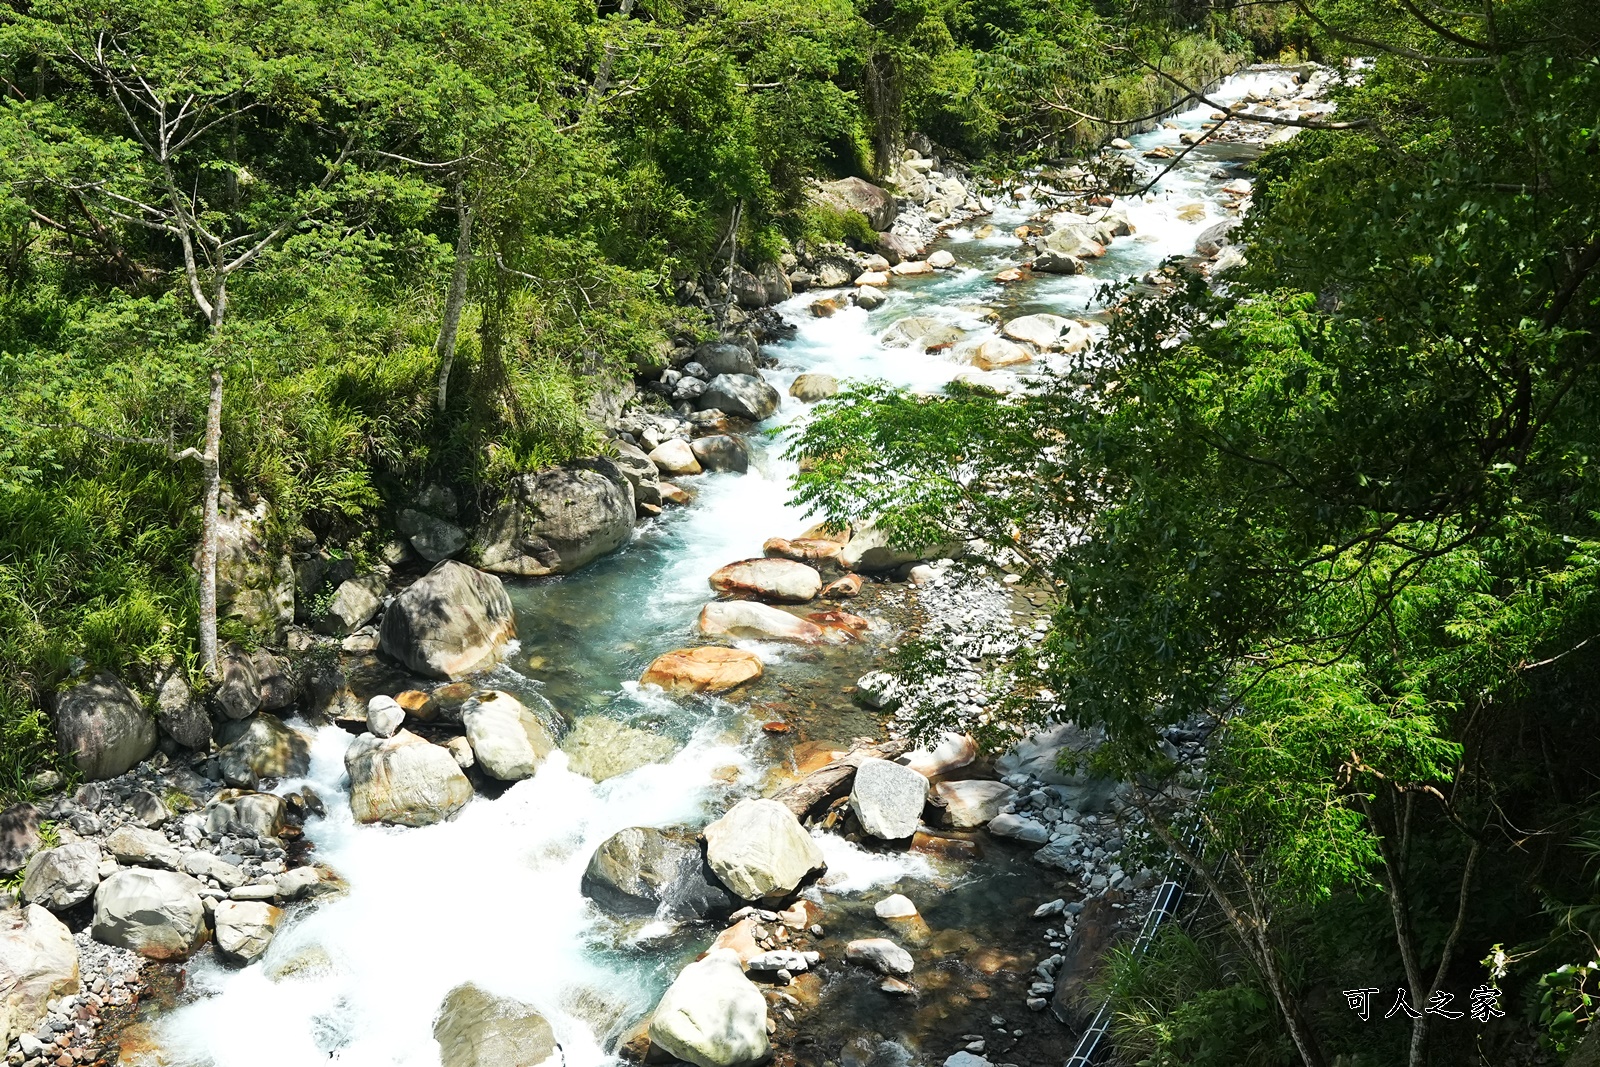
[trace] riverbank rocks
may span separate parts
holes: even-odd
[[[413,508],[403,508],[396,513],[395,527],[398,532],[422,558],[430,562],[436,562],[454,555],[467,545],[468,537],[467,532],[452,522]]]
[[[807,877],[826,868],[822,852],[788,807],[769,799],[744,799],[703,830],[708,864],[721,882],[742,899],[753,902],[779,900],[791,894]]]
[[[114,674],[102,672],[58,694],[54,715],[55,729],[61,753],[74,762],[85,779],[100,780],[120,776],[154,752],[157,740],[156,724],[145,711],[137,696]]]
[[[851,809],[865,831],[875,837],[887,840],[901,840],[911,837],[917,830],[929,787],[927,779],[911,768],[879,758],[868,758],[862,761],[855,775],[849,801]]]
[[[855,574],[846,574],[824,588],[821,595],[824,599],[843,599],[852,598],[859,595],[862,589],[863,581],[862,576]]]
[[[345,763],[350,782],[352,815],[360,823],[382,822],[415,827],[433,824],[454,816],[472,797],[472,786],[448,751],[403,729],[390,739],[379,739],[367,733],[355,739],[346,752]]]
[[[515,622],[510,600],[499,578],[455,561],[444,561],[396,597],[384,613],[380,634],[381,651],[418,673],[437,678],[457,679],[490,664],[502,645],[515,634]],[[632,515],[630,501],[629,522],[631,529]]]
[[[694,349],[692,361],[703,367],[708,378],[721,374],[736,374],[753,375],[758,372],[758,365],[754,355],[743,346],[724,342],[709,342],[701,344]]]
[[[863,285],[856,289],[853,296],[856,305],[866,311],[871,311],[883,305],[888,299],[881,289]]]
[[[560,1050],[548,1021],[530,1006],[512,999],[493,996],[474,984],[468,983],[453,988],[445,997],[433,1025],[433,1036],[439,1046],[441,1067],[534,1067],[550,1059]]]
[[[964,780],[940,783],[934,787],[935,797],[944,804],[943,823],[953,829],[969,830],[986,825],[1001,813],[1001,808],[1016,796],[1014,790],[1000,782],[980,780]]]
[[[380,694],[372,697],[368,702],[366,713],[366,723],[369,732],[378,737],[385,738],[392,736],[404,722],[405,712],[392,697]]]
[[[231,789],[219,792],[205,807],[205,824],[208,832],[228,832],[233,824],[245,827],[253,834],[276,838],[287,824],[287,804],[283,797],[274,794]]]
[[[1004,338],[990,338],[980,343],[971,353],[970,360],[972,364],[982,370],[989,371],[1031,362],[1033,357],[1029,351],[1018,344]]]
[[[698,648],[677,650],[658,657],[647,667],[640,680],[643,685],[654,685],[674,694],[725,692],[761,677],[764,669],[759,657],[749,651],[715,646],[706,646]]]
[[[1197,236],[1195,250],[1198,255],[1209,257],[1216,256],[1223,248],[1232,244],[1232,231],[1243,224],[1243,219],[1237,217],[1224,220],[1206,228]]]
[[[518,781],[532,776],[540,763],[555,747],[554,739],[543,723],[516,698],[505,692],[493,691],[480,696],[462,708],[462,723],[477,765],[489,776],[502,781]]]
[[[716,434],[695,439],[690,446],[693,455],[703,469],[707,471],[727,471],[743,473],[749,468],[749,454],[747,446],[739,437],[723,434]]]
[[[265,712],[260,712],[240,724],[226,724],[222,733],[223,745],[217,753],[218,764],[225,780],[236,786],[251,787],[256,783],[249,778],[274,778],[297,777],[307,774],[310,767],[310,743],[306,735],[288,726],[275,716]]]
[[[241,964],[249,964],[264,954],[271,943],[284,916],[283,910],[263,901],[246,901],[224,900],[217,903],[213,917],[216,947],[226,960]]]
[[[64,911],[92,898],[99,884],[100,849],[94,841],[79,841],[38,852],[28,864],[21,889],[22,898],[31,903],[38,904],[52,911]]]
[[[737,374],[721,374],[713,377],[695,404],[701,411],[713,409],[756,422],[762,421],[775,413],[781,404],[781,397],[775,388],[757,375]]]
[[[0,876],[9,877],[23,870],[43,843],[40,833],[41,812],[34,805],[24,802],[11,805],[0,811]]]
[[[820,184],[814,194],[816,199],[839,210],[856,211],[866,216],[875,231],[887,231],[893,223],[898,213],[894,196],[884,189],[857,177],[850,177]]]
[[[1003,325],[1002,332],[1006,338],[1032,345],[1040,351],[1061,351],[1070,353],[1082,350],[1089,342],[1089,332],[1083,324],[1065,317],[1046,313],[1040,313],[1013,318]]]
[[[888,977],[907,977],[914,971],[914,961],[910,953],[887,938],[870,938],[851,941],[846,945],[846,959],[851,963],[866,967]]]
[[[697,626],[703,635],[815,644],[823,639],[823,630],[814,623],[767,605],[751,601],[714,601],[703,607]]]
[[[354,633],[374,617],[382,605],[383,581],[377,574],[344,580],[337,586],[324,612],[315,622],[315,628],[320,632],[333,636],[343,637]]]
[[[660,471],[643,450],[622,440],[614,440],[609,444],[613,452],[613,462],[633,489],[636,511],[643,505],[658,505],[662,504],[660,484]]]
[[[661,471],[671,475],[689,475],[701,473],[703,469],[688,442],[675,438],[663,442],[650,452],[648,459]]]
[[[837,563],[842,547],[839,542],[816,537],[802,537],[794,539],[771,538],[763,543],[764,556],[794,560],[810,564]]]
[[[560,748],[568,756],[568,769],[600,783],[648,764],[665,762],[677,751],[679,744],[671,735],[632,727],[603,715],[582,716],[561,740]]]
[[[580,884],[583,894],[611,913],[627,915],[650,915],[680,921],[726,915],[735,908],[735,900],[712,875],[693,831],[635,826],[618,832],[601,844],[592,855]]]
[[[954,543],[907,549],[892,547],[888,535],[880,528],[868,523],[856,530],[842,550],[839,559],[845,570],[878,573],[892,570],[906,565],[942,558],[956,558],[963,554],[964,546]]]
[[[794,560],[769,557],[742,560],[722,567],[710,576],[710,586],[718,595],[754,599],[779,603],[803,603],[817,597],[822,587],[821,577],[815,568]]]
[[[516,478],[512,499],[495,510],[479,529],[476,544],[481,567],[488,572],[528,577],[570,573],[626,544],[634,527],[636,511],[632,485],[613,462],[604,458],[591,458]]]
[[[831,374],[812,372],[798,375],[791,384],[788,394],[806,403],[814,403],[836,395],[839,390],[838,380]]]
[[[941,249],[930,254],[927,258],[926,262],[932,269],[941,271],[953,268],[955,264],[955,259],[952,253],[947,250]]]
[[[23,907],[0,909],[0,1048],[7,1046],[16,1035],[33,1032],[47,1017],[49,1002],[58,997],[77,993],[79,981],[79,954],[68,927],[43,907],[29,904]]]
[[[715,948],[701,960],[685,967],[663,996],[649,1024],[651,1045],[682,1061],[701,1067],[749,1067],[767,1058],[769,1051],[766,1000],[758,988],[745,976],[736,952]]]
[[[803,618],[822,629],[824,639],[834,644],[847,644],[862,640],[870,629],[870,622],[863,617],[839,610],[809,613]]]
[[[174,670],[162,680],[157,690],[155,715],[158,726],[169,737],[183,747],[200,752],[208,751],[213,735],[213,726],[210,715],[200,700],[196,699],[181,670]]]
[[[92,932],[96,940],[133,951],[154,960],[185,960],[206,939],[205,912],[201,898],[202,884],[190,876],[166,870],[128,869],[116,872],[102,882],[96,892]]]

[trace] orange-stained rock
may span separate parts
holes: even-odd
[[[698,628],[703,635],[713,637],[725,635],[729,637],[814,644],[823,641],[827,635],[821,626],[772,606],[752,601],[736,600],[732,601],[712,601],[703,608],[698,621]]]
[[[826,523],[816,523],[800,534],[797,540],[811,539],[818,540],[830,540],[842,545],[848,543],[851,535],[851,530],[848,526],[838,530],[830,529]]]
[[[868,632],[869,624],[865,618],[839,610],[810,613],[805,618],[820,628],[829,640],[835,643],[846,643],[860,640]]]
[[[821,596],[827,599],[837,599],[852,598],[860,594],[863,582],[863,578],[859,574],[850,573],[831,583],[823,590]]]
[[[753,917],[748,917],[721,932],[714,941],[711,949],[728,949],[737,953],[742,963],[762,954],[764,950],[756,943],[753,932],[757,923]]]
[[[795,746],[791,751],[791,759],[797,776],[802,777],[822,768],[844,756],[849,752],[849,746],[841,746],[831,741],[805,741]]]
[[[810,305],[811,312],[815,316],[821,318],[830,317],[845,306],[845,301],[838,297],[831,297],[817,300]]]
[[[710,586],[718,595],[749,598],[779,603],[801,603],[814,599],[822,588],[821,576],[814,568],[795,560],[763,557],[738,561],[721,568],[710,576]]]
[[[771,538],[764,543],[763,552],[768,557],[783,558],[808,563],[827,561],[836,561],[843,547],[841,543],[835,540],[818,538],[799,538],[795,539]]]
[[[660,481],[660,497],[664,504],[687,505],[693,501],[694,497],[693,493],[671,482]]]
[[[407,690],[396,695],[394,699],[409,717],[425,722],[432,721],[438,714],[438,705],[431,695],[420,690]]]
[[[1023,272],[1017,268],[1010,268],[1000,272],[995,276],[994,280],[1001,283],[1010,283],[1020,281],[1023,277]]]
[[[698,648],[678,650],[664,654],[652,662],[641,677],[641,684],[656,685],[672,693],[723,692],[760,677],[764,671],[760,658],[747,651],[716,646],[704,646]]]

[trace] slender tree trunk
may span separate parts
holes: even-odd
[[[585,106],[585,112],[591,111],[608,89],[616,56],[619,50],[614,43],[607,43],[595,79]],[[629,17],[635,5],[635,0],[621,0],[620,13],[624,19]]]
[[[203,667],[208,676],[216,677],[218,667],[217,608],[217,568],[220,491],[220,439],[223,378],[220,366],[214,366],[210,375],[210,390],[201,463],[205,490],[202,517],[202,536],[200,550],[199,649]]]
[[[457,345],[459,326],[466,299],[470,268],[473,215],[473,207],[467,198],[464,179],[457,179],[454,190],[458,223],[458,233],[451,284],[447,297],[441,328],[435,348],[439,361],[436,407],[440,414],[446,411],[450,375]]]

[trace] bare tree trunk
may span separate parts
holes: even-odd
[[[205,490],[202,517],[202,536],[200,550],[199,648],[203,667],[207,675],[214,678],[217,673],[218,644],[217,631],[217,568],[220,490],[220,428],[223,380],[221,366],[213,366],[210,377],[210,390],[201,463]]]
[[[618,49],[614,43],[608,43],[605,47],[603,56],[587,101],[585,107],[586,114],[596,105],[609,87],[613,68]],[[620,13],[624,19],[629,17],[635,5],[635,0],[621,0]]]
[[[458,228],[454,265],[450,289],[447,298],[440,332],[435,348],[440,361],[438,375],[436,410],[443,415],[446,409],[450,375],[456,350],[459,326],[466,299],[471,255],[473,208],[466,195],[465,180],[458,178],[454,188]]]

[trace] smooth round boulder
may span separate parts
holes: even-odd
[[[932,273],[934,269],[927,260],[904,260],[891,267],[891,274],[898,276],[918,276]]]
[[[908,952],[887,938],[869,938],[849,942],[846,947],[846,958],[849,962],[872,969],[883,975],[894,977],[904,977],[910,975],[914,968],[914,960]]]
[[[716,877],[739,898],[753,902],[781,900],[795,891],[808,877],[826,868],[822,851],[788,807],[770,799],[744,799],[703,830],[707,861]]]
[[[822,538],[802,537],[794,539],[770,538],[763,545],[763,554],[769,557],[792,559],[810,564],[827,563],[837,563],[842,546],[839,542]]]
[[[99,869],[101,855],[98,845],[92,841],[79,841],[38,852],[28,864],[21,889],[23,900],[57,911],[69,909],[91,898],[100,882]]]
[[[703,635],[812,644],[820,642],[824,636],[823,630],[816,624],[773,607],[753,601],[713,601],[703,608],[698,621],[698,629]]]
[[[664,919],[682,921],[726,915],[735,908],[735,899],[714,877],[692,830],[634,827],[622,830],[601,844],[592,855],[581,881],[581,893],[611,913],[623,915],[654,915]]]
[[[912,316],[900,320],[892,325],[883,335],[884,344],[933,350],[951,345],[961,340],[966,335],[961,329],[929,316]]]
[[[689,475],[701,473],[703,469],[689,443],[680,439],[673,438],[663,442],[649,453],[649,458],[659,470],[670,475]]]
[[[360,823],[381,822],[414,827],[434,824],[454,816],[472,798],[473,788],[452,755],[445,749],[403,729],[390,738],[380,739],[366,733],[356,738],[346,752],[345,763],[350,780],[351,806],[353,817]]]
[[[1006,322],[1001,329],[1002,334],[1010,340],[1029,344],[1042,351],[1053,351],[1076,352],[1087,345],[1089,337],[1088,328],[1075,320],[1047,313],[1041,313],[1017,317]]]
[[[497,576],[448,559],[396,596],[384,612],[380,632],[380,650],[423,676],[457,679],[491,664],[503,644],[515,635],[515,620],[509,597]],[[629,521],[631,529],[632,512],[629,500]]]
[[[769,1053],[766,1000],[758,988],[745,976],[738,955],[729,949],[713,949],[702,959],[685,967],[662,997],[648,1027],[651,1044],[679,1060],[700,1067],[749,1067],[766,1059]]]
[[[955,259],[952,253],[947,250],[941,249],[930,254],[926,261],[930,268],[941,271],[951,269],[955,264]]]
[[[931,779],[937,776],[969,765],[977,758],[978,748],[975,740],[969,735],[951,731],[944,733],[932,749],[920,748],[907,753],[899,761]]]
[[[748,448],[742,440],[732,435],[718,434],[695,439],[690,445],[694,457],[705,471],[729,471],[742,473],[748,470],[749,462]]]
[[[871,311],[881,307],[888,299],[881,289],[872,286],[862,285],[856,289],[853,295],[856,305],[864,310]]]
[[[202,884],[190,876],[173,871],[132,868],[113,873],[96,890],[92,934],[96,941],[121,947],[155,960],[185,960],[206,938],[205,911],[201,897]]]
[[[864,830],[872,836],[886,840],[901,840],[911,837],[917,831],[929,786],[927,779],[911,768],[882,759],[868,758],[857,769],[849,799],[851,809]]]
[[[126,823],[106,837],[103,843],[105,848],[118,863],[125,865],[159,867],[171,870],[177,869],[181,858],[178,849],[159,831]]]
[[[741,374],[720,374],[711,379],[705,391],[695,403],[701,411],[714,409],[736,416],[758,422],[775,414],[781,403],[781,397],[775,388],[757,375]]]
[[[513,482],[513,498],[494,511],[478,530],[476,544],[480,565],[488,572],[530,577],[570,573],[620,548],[630,540],[637,516],[633,487],[615,463],[598,456],[520,477]]]
[[[838,394],[838,379],[830,374],[811,373],[798,375],[789,385],[789,396],[806,403],[815,403]]]
[[[405,720],[405,712],[393,697],[385,695],[375,695],[368,702],[366,717],[368,730],[375,736],[382,738],[392,737]]]
[[[545,725],[524,705],[509,693],[494,691],[480,696],[462,708],[462,723],[477,764],[488,776],[501,781],[516,781],[532,777],[541,761],[555,748],[554,740]]]
[[[979,344],[970,356],[970,362],[979,369],[989,371],[1031,362],[1033,357],[1029,351],[1018,344],[1004,338],[990,338]]]
[[[103,672],[57,695],[54,721],[60,752],[74,762],[85,779],[98,780],[116,777],[131,769],[154,751],[157,741],[156,723],[146,712],[140,700],[114,674]]]
[[[213,917],[216,947],[226,960],[241,964],[247,964],[259,958],[269,947],[284,916],[284,911],[264,901],[246,901],[224,900],[217,903]]]
[[[750,375],[758,373],[758,365],[753,354],[743,346],[722,342],[702,343],[694,349],[693,362],[699,363],[711,377],[721,374],[741,374]]]
[[[704,646],[698,648],[677,650],[657,657],[640,677],[641,684],[654,685],[674,694],[726,692],[761,677],[764,669],[760,658],[748,651],[717,646]]]
[[[984,826],[1001,813],[1001,808],[1015,797],[1016,791],[1000,782],[980,780],[965,780],[940,783],[934,787],[935,796],[944,804],[942,822],[949,828],[967,830]]]
[[[802,603],[814,599],[820,593],[823,583],[816,569],[806,564],[783,558],[762,557],[743,560],[724,566],[711,575],[709,580],[712,590],[722,596],[748,598],[777,603]]]
[[[42,906],[30,904],[22,907],[0,909],[0,1049],[8,1045],[16,1035],[33,1032],[48,1016],[50,1000],[79,992],[79,954],[69,928]]]
[[[433,1025],[433,1037],[439,1045],[441,1067],[534,1067],[551,1059],[561,1049],[548,1022],[529,1005],[507,998],[493,996],[474,984],[468,983],[453,988],[445,997]]]

